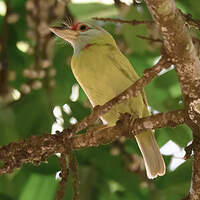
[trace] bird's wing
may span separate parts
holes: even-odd
[[[108,55],[109,57],[117,68],[132,82],[134,83],[139,77],[138,76],[134,69],[127,58],[118,50],[115,49],[114,51],[116,52],[112,52]]]
[[[118,50],[114,49],[114,51],[118,51],[116,52],[118,53],[114,52],[110,54],[109,53],[109,57],[118,69],[130,80],[134,83],[135,81],[139,79],[139,77],[132,66],[128,59]],[[143,101],[146,106],[147,107],[148,104],[147,101],[144,91],[142,89],[141,94],[143,98]],[[146,107],[147,110],[145,114],[145,115],[149,115],[149,113],[148,109]]]

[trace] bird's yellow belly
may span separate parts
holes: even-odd
[[[98,105],[102,105],[119,94],[130,86],[133,82],[127,78],[124,74],[120,72],[109,57],[105,55],[99,55],[94,52],[89,52],[84,54],[81,58],[81,62],[76,61],[71,63],[73,63],[72,68],[74,74],[76,78],[88,97],[93,106]],[[137,96],[139,97],[129,99],[121,104],[114,106],[110,112],[103,116],[103,117],[110,125],[114,125],[117,120],[119,116],[119,113],[123,113],[127,112],[141,116],[141,109],[143,102],[141,95]]]

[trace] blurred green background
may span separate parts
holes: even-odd
[[[90,21],[92,17],[109,17],[125,19],[151,20],[151,17],[143,1],[129,1],[129,4],[107,1],[107,4],[71,1],[43,0],[0,0],[0,145],[5,145],[11,142],[34,135],[46,133],[52,134],[82,119],[91,112],[91,107],[84,93],[78,85],[70,68],[70,60],[73,53],[72,47],[52,35],[48,29],[49,25],[58,23],[70,17],[74,21]],[[180,126],[173,129],[169,128],[161,129],[156,131],[157,140],[165,159],[167,167],[167,174],[154,180],[148,180],[145,175],[144,166],[135,140],[120,141],[110,145],[93,148],[83,149],[75,152],[79,165],[79,171],[81,182],[81,200],[151,200],[177,200],[185,197],[189,193],[191,174],[191,160],[183,162],[184,153],[183,149],[192,139],[192,134],[186,126]],[[11,174],[0,176],[0,200],[54,200],[59,183],[56,179],[56,174],[60,170],[56,154],[47,160],[48,162],[36,167],[28,164]],[[101,25],[112,34],[121,50],[128,58],[137,72],[141,76],[144,70],[152,66],[159,58],[162,44],[138,38],[137,34],[155,39],[161,38],[155,26],[144,25],[132,26],[127,24],[123,25],[99,21],[94,23]],[[183,107],[181,94],[175,71],[172,66],[169,71],[164,71],[145,88],[148,99],[149,105],[153,113],[175,110]],[[183,12],[192,14],[195,19],[200,18],[200,9],[198,0],[189,1],[185,0],[177,0],[177,5]],[[72,183],[71,177],[66,187],[66,194],[64,199],[68,200],[72,199]],[[191,30],[191,34],[198,38],[199,34],[196,30]]]

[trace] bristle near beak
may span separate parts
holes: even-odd
[[[70,29],[68,29],[61,27],[50,27],[50,29],[49,27],[50,31],[57,35],[59,37],[71,43],[73,43],[75,40],[76,42],[76,40],[78,36],[78,32]]]

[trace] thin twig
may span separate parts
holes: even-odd
[[[73,179],[73,192],[74,192],[73,196],[73,200],[80,200],[80,183],[78,171],[78,165],[76,161],[76,159],[71,150],[71,153],[67,156],[69,156],[69,166],[72,171]]]
[[[59,162],[61,170],[60,174],[61,180],[59,183],[59,190],[57,192],[57,200],[62,200],[64,197],[65,191],[65,187],[67,183],[69,174],[71,169],[70,165],[67,167],[66,160],[66,156],[68,156],[70,160],[70,157],[72,153],[72,148],[71,144],[72,138],[72,134],[66,134],[66,137],[64,138],[59,138],[59,140],[61,143],[61,157],[59,158]],[[57,131],[57,134],[60,135],[60,133],[61,132]],[[70,162],[69,160],[69,164]]]
[[[125,20],[119,19],[109,18],[105,18],[95,17],[91,19],[102,21],[107,22],[119,23],[124,24],[124,23],[134,25],[146,24],[150,25],[154,22],[153,21],[147,20],[139,20],[141,21],[137,20]]]
[[[162,43],[164,42],[160,39],[153,39],[153,38],[140,35],[137,35],[135,36],[141,39],[147,40],[153,42],[157,42]]]
[[[184,19],[190,27],[192,27],[199,30],[200,28],[200,20],[197,20],[193,19],[192,15],[191,14],[187,14],[183,13],[179,8],[179,11],[184,18]]]
[[[186,149],[184,149],[186,153],[185,154],[184,159],[186,160],[191,158],[193,147],[193,143],[192,143],[186,147],[184,148]]]
[[[119,0],[114,0],[115,6],[118,8],[127,7],[127,5],[123,2],[122,2]]]
[[[59,188],[57,192],[57,198],[55,199],[60,200],[62,200],[64,196],[65,192],[65,185],[66,185],[69,174],[69,169],[66,164],[66,152],[62,152],[64,153],[61,153],[61,157],[59,158],[59,162],[61,169],[61,171],[59,175],[61,179],[61,181],[59,183]]]

